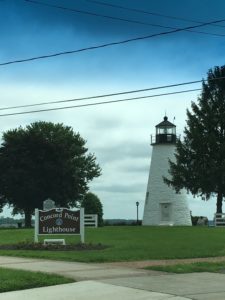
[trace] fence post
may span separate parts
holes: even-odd
[[[81,242],[84,243],[85,241],[85,237],[84,222],[84,209],[82,206],[80,209],[80,228]]]
[[[39,210],[37,209],[35,209],[35,227],[34,242],[37,243],[38,243],[38,239],[39,227]]]
[[[96,213],[95,218],[95,226],[97,229],[98,225],[98,215]]]

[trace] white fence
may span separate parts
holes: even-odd
[[[84,217],[84,225],[87,227],[98,227],[98,215],[96,214],[85,214]]]
[[[215,216],[215,226],[220,227],[225,227],[225,213],[216,213]]]

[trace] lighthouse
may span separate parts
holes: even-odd
[[[186,193],[182,191],[178,194],[170,187],[165,184],[162,177],[168,177],[169,164],[168,160],[175,161],[175,152],[177,136],[176,133],[176,127],[173,123],[169,122],[167,116],[165,116],[163,121],[156,126],[155,136],[151,136],[152,153],[150,169],[146,195],[143,219],[142,225],[151,225],[155,226],[162,225],[169,226],[184,225],[188,226],[192,225],[190,213],[188,206]]]

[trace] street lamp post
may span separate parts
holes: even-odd
[[[136,204],[137,208],[137,226],[138,224],[138,220],[139,222],[138,217],[138,212],[139,202],[137,200]]]

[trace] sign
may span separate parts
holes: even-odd
[[[35,242],[38,242],[38,235],[81,235],[81,241],[84,242],[84,209],[82,208],[77,211],[70,210],[66,208],[53,208],[55,209],[45,210],[47,211],[35,209]]]
[[[63,208],[65,209],[53,209],[46,211],[39,211],[39,234],[79,234],[80,232],[80,211],[73,211]]]

